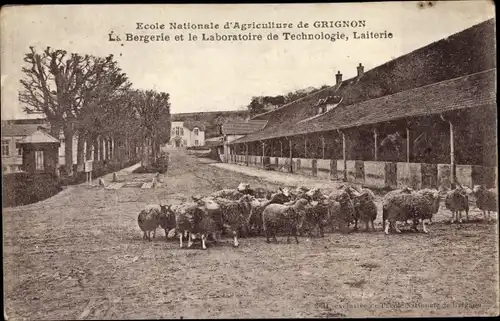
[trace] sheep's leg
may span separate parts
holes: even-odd
[[[462,223],[462,213],[459,209],[457,212],[458,219],[458,223]]]
[[[165,234],[165,239],[169,238],[168,237],[168,229],[166,228],[164,228]]]
[[[151,242],[152,241],[151,236],[151,231],[148,231],[148,240]]]
[[[455,211],[452,211],[452,217],[450,223],[453,224],[455,220]]]
[[[266,242],[269,243],[270,243],[270,232],[266,229],[264,229],[264,230],[266,237]]]
[[[425,224],[425,220],[423,219],[421,220],[422,226],[422,230],[424,233],[428,233],[428,229],[427,231]]]
[[[401,232],[398,227],[398,221],[393,221],[395,222],[391,222],[391,226],[392,224],[396,233],[401,233]]]
[[[372,227],[372,231],[375,231],[374,224],[374,220],[372,220],[371,223]]]
[[[294,237],[297,245],[299,243],[297,235],[297,228],[295,227],[293,227],[292,232],[292,234]]]
[[[239,244],[237,237],[237,233],[238,235],[237,231],[233,231],[234,243],[234,247],[238,247],[239,245]]]
[[[389,228],[391,223],[389,222],[391,221],[385,221],[384,219],[384,232],[387,236],[389,233]]]
[[[183,233],[180,233],[179,236],[180,244],[180,248],[183,248]]]
[[[188,236],[188,248],[192,248],[191,247],[193,244],[192,237],[192,233],[189,233]]]
[[[147,239],[147,235],[145,230],[143,233],[143,240],[146,240]]]
[[[153,231],[153,238],[155,238],[156,234],[156,227]]]
[[[206,248],[206,243],[205,245],[206,238],[206,234],[202,234],[201,236],[202,248],[204,251]]]

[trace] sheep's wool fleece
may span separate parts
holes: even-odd
[[[428,198],[421,195],[411,194],[401,193],[403,194],[396,194],[389,198],[387,207],[388,213],[388,220],[394,220],[403,221],[407,219],[420,218],[431,218],[434,211],[434,208],[432,203]]]

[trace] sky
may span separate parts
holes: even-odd
[[[72,5],[16,6],[2,7],[0,15],[1,85],[1,119],[28,118],[18,100],[24,55],[33,45],[39,52],[48,46],[70,52],[100,56],[114,55],[135,88],[168,92],[171,97],[171,113],[245,109],[253,96],[282,94],[304,88],[335,84],[335,72],[340,71],[345,79],[355,76],[357,64],[362,63],[366,71],[409,52],[494,17],[494,2],[479,1],[440,1],[421,7],[418,2],[306,4],[207,4],[177,5],[173,4],[123,5]],[[293,23],[295,27],[300,21],[310,23],[307,29],[292,28],[290,32],[323,33],[345,32],[350,41],[306,40],[283,40],[282,30],[274,29],[246,30],[241,34],[260,34],[265,38],[269,32],[279,34],[280,40],[235,42],[175,41],[175,35],[184,34],[185,40],[190,32],[201,37],[201,33],[237,34],[237,30],[171,30],[168,23],[218,23],[222,26],[227,22],[264,23],[269,21]],[[109,41],[110,31],[124,38],[126,33],[138,35],[163,33],[172,37],[170,42],[145,42]],[[365,21],[365,28],[312,28],[314,21]],[[391,32],[393,39],[353,40],[353,31]],[[165,30],[136,30],[136,22],[165,24]]]

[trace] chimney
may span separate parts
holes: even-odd
[[[358,67],[357,65],[357,73],[358,77],[359,77],[363,76],[364,72],[364,67],[360,62]]]
[[[340,84],[342,81],[342,75],[339,70],[338,73],[336,75],[336,85],[340,85]]]

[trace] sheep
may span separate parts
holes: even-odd
[[[490,219],[490,211],[498,212],[498,197],[496,189],[486,189],[486,187],[482,185],[476,185],[473,190],[473,194],[476,199],[476,204],[477,208],[483,212],[483,219],[486,219],[486,213],[488,213],[488,222]]]
[[[238,231],[242,230],[246,232],[247,228],[246,223],[246,219],[250,211],[250,204],[249,195],[243,195],[238,201],[234,201],[222,198],[218,198],[214,200],[220,208],[222,216],[223,223],[228,225],[232,233],[234,240],[233,247],[239,247],[238,236]]]
[[[236,200],[240,199],[243,195],[242,193],[237,190],[229,189],[225,189],[214,192],[210,195],[211,197],[216,198],[224,198],[232,200]]]
[[[327,196],[327,199],[329,203],[329,213],[327,219],[325,223],[331,227],[333,226],[334,221],[339,229],[349,228],[349,224],[354,220],[355,216],[355,212],[354,205],[348,191],[345,189],[340,189],[335,191],[334,191]]]
[[[387,214],[386,207],[388,206],[389,202],[393,195],[397,195],[402,193],[406,194],[410,194],[414,192],[415,191],[411,188],[407,186],[404,186],[400,189],[398,189],[390,191],[384,195],[382,203],[383,213],[383,219],[382,217],[383,223],[383,230],[385,231],[386,224],[387,218]]]
[[[415,229],[420,219],[422,226],[423,233],[428,233],[425,224],[425,219],[430,219],[439,207],[439,192],[431,190],[423,190],[415,193],[405,193],[393,194],[387,198],[383,208],[384,214],[384,220],[388,220],[389,224],[384,224],[384,230],[385,234],[388,234],[390,225],[392,226],[397,234],[401,232],[397,226],[397,222],[400,221],[413,220]]]
[[[159,226],[164,229],[165,233],[165,238],[169,237],[168,236],[168,232],[172,229],[176,228],[176,219],[174,211],[172,209],[172,205],[167,205],[164,211],[161,212],[159,218]]]
[[[298,187],[294,190],[290,190],[289,193],[290,191],[291,200],[298,200],[296,199],[307,197],[305,196],[310,190],[310,189],[306,187],[302,186],[299,187]]]
[[[144,210],[141,210],[138,216],[138,224],[140,228],[143,232],[143,239],[151,241],[151,232],[153,232],[153,238],[155,238],[156,230],[160,223],[160,219],[163,215],[167,215],[168,210],[169,212],[169,207],[161,205],[151,204],[145,206]]]
[[[282,228],[286,230],[287,234],[287,243],[290,243],[290,235],[294,236],[297,244],[299,243],[297,236],[297,230],[299,229],[300,219],[300,211],[303,211],[308,201],[303,199],[299,199],[288,205],[280,204],[268,204],[263,211],[262,215],[263,221],[263,227],[266,237],[266,242],[270,244],[270,237],[272,237],[277,244],[276,231]]]
[[[285,195],[286,190],[279,189],[277,193],[272,194],[271,199],[261,199],[251,198],[250,203],[251,209],[247,220],[247,224],[248,228],[252,231],[256,230],[257,234],[260,235],[263,224],[262,215],[264,209],[270,204],[283,204],[290,201],[290,197]]]
[[[223,220],[223,214],[220,205],[216,202],[216,198],[209,196],[210,197],[192,196],[192,200],[196,203],[202,208],[202,210],[214,220],[216,226],[216,230],[214,234],[215,235],[214,240],[215,241],[220,238],[220,234],[224,232],[225,228]]]
[[[192,247],[194,234],[201,234],[202,249],[206,250],[206,237],[208,233],[214,233],[216,229],[216,223],[208,213],[196,202],[188,202],[176,208],[176,229],[181,232],[179,236],[180,248],[183,248],[183,239],[182,241],[183,232],[188,232],[188,248]]]
[[[320,237],[324,237],[324,225],[327,219],[329,211],[329,203],[325,198],[320,200],[314,200],[307,204],[305,210],[302,215],[299,232],[300,236],[302,236],[305,230],[309,230],[309,235],[312,236],[312,228],[316,226],[318,228]]]
[[[421,195],[428,198],[431,201],[432,205],[431,211],[427,213],[427,216],[421,218],[424,219],[428,219],[432,224],[432,219],[433,215],[437,214],[439,210],[440,206],[440,200],[439,191],[435,189],[431,189],[425,188],[420,190],[419,189],[416,193],[417,195]],[[413,227],[416,229],[416,226]]]
[[[462,223],[461,211],[466,211],[466,217],[469,222],[469,202],[467,194],[465,190],[461,188],[457,188],[448,192],[445,198],[445,207],[452,212],[451,223],[455,223],[455,219],[460,223]]]
[[[237,188],[237,191],[243,194],[253,196],[257,198],[270,198],[271,194],[268,190],[262,187],[258,187],[254,189],[252,189],[248,183],[240,183]]]
[[[365,223],[366,231],[370,230],[369,229],[369,222],[371,222],[373,232],[375,230],[374,226],[374,222],[376,219],[378,213],[376,204],[374,200],[374,195],[372,191],[368,189],[364,189],[360,195],[353,198],[353,203],[355,211],[355,230],[357,230],[358,219]]]

